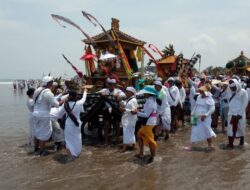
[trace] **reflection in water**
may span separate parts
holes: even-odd
[[[27,111],[25,105],[26,96],[24,92],[14,91],[12,85],[0,85],[1,94],[0,107],[0,119],[1,123],[0,128],[0,166],[1,170],[0,177],[0,183],[1,189],[103,189],[148,189],[152,190],[157,189],[200,189],[204,190],[209,189],[250,189],[249,177],[250,161],[250,148],[247,144],[245,149],[225,150],[220,149],[220,145],[227,140],[225,134],[218,134],[218,136],[214,141],[216,150],[212,152],[206,152],[198,148],[197,151],[187,152],[182,150],[188,143],[191,128],[187,127],[171,137],[168,142],[159,142],[159,147],[157,156],[154,162],[148,165],[135,164],[133,156],[136,152],[117,153],[117,148],[113,147],[106,148],[100,148],[88,145],[84,147],[81,157],[74,162],[67,164],[60,164],[55,158],[55,153],[44,158],[28,155],[26,149],[20,146],[26,143],[28,139],[28,132]],[[199,147],[207,145],[202,143],[195,146]],[[247,142],[250,136],[248,132],[246,139]]]

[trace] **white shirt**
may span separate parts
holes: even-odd
[[[190,101],[195,101],[194,98],[194,97],[196,94],[196,90],[194,86],[191,86],[189,96]]]
[[[84,92],[81,100],[75,102],[71,101],[69,102],[69,106],[71,110],[73,108],[72,113],[77,119],[79,123],[81,123],[80,118],[80,113],[83,112],[84,112],[83,104],[85,103],[87,95],[87,93],[85,90]],[[64,109],[64,104],[62,107],[61,105],[57,114],[56,114],[58,118],[62,118],[62,117],[66,112],[65,107]],[[65,125],[69,126],[70,125],[75,125],[73,121],[68,117],[67,118],[65,122]],[[74,106],[74,108],[72,107]]]
[[[196,91],[198,88],[199,82],[196,82],[190,79],[188,79],[188,81],[191,85],[191,86],[195,88]]]
[[[125,106],[125,112],[123,112],[122,121],[123,126],[133,125],[131,126],[135,125],[137,119],[137,115],[136,114],[132,114],[131,111],[135,111],[137,109],[138,105],[137,101],[135,97],[132,97],[126,101]]]
[[[166,114],[166,109],[170,107],[169,103],[168,102],[168,97],[166,91],[162,88],[160,92],[159,93],[158,97],[161,101],[161,105],[158,105],[157,103],[157,113],[160,115]]]
[[[179,90],[177,86],[173,85],[172,87],[168,88],[168,91],[167,89],[169,96],[169,98],[168,98],[170,106],[177,106],[178,102],[179,104],[181,100],[180,98],[180,94]]]
[[[111,92],[110,91],[108,88],[105,88],[101,90],[96,93],[100,93],[106,95],[118,95],[118,97],[126,97],[125,93],[121,90],[116,88]]]
[[[237,115],[244,116],[245,114],[246,108],[248,104],[248,95],[246,91],[246,90],[241,88],[240,83],[236,82],[237,81],[233,79],[235,82],[237,90],[236,91],[236,95],[229,101],[232,96],[235,93],[230,90],[230,92],[228,94],[228,100],[229,110],[228,114],[231,115]]]
[[[250,102],[250,88],[246,88],[246,89],[248,96],[248,102]]]
[[[186,92],[184,87],[181,87],[181,89],[179,89],[180,97],[180,101],[182,105],[184,104],[186,97]]]
[[[200,94],[197,98],[197,102],[196,100],[195,106],[192,112],[193,115],[199,116],[203,115],[208,116],[212,116],[210,115],[214,112],[215,108],[215,103],[212,97],[211,93],[210,93],[204,98],[203,99],[201,95]]]
[[[32,113],[34,109],[34,102],[32,98],[28,98],[26,104],[27,107],[30,113],[31,112]]]
[[[39,87],[34,93],[34,110],[33,115],[37,117],[50,117],[50,111],[52,107],[59,107],[59,102],[55,100],[55,98],[53,94],[50,89],[44,89],[43,87]],[[37,96],[38,96],[36,103],[35,101]],[[41,93],[39,92],[42,90],[43,90]]]
[[[146,125],[153,126],[155,126],[157,123],[157,119],[156,115],[157,105],[155,97],[149,96],[151,97],[147,98],[143,108],[142,112],[138,112],[137,114],[139,117],[148,118]]]

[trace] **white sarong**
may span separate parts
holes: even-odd
[[[34,143],[35,131],[34,123],[34,119],[32,113],[29,113],[29,128],[30,126],[29,135],[29,145],[32,145],[33,147]]]
[[[52,124],[52,131],[53,129],[52,135],[52,139],[56,142],[63,142],[64,140],[64,134],[63,130],[60,126],[58,122],[56,121],[51,120]]]
[[[241,137],[245,136],[246,130],[246,118],[244,115],[243,118],[240,119],[238,123],[238,126],[237,131],[235,137]],[[233,135],[233,127],[230,122],[231,120],[232,115],[228,115],[228,123],[227,132],[227,136],[232,137]]]
[[[82,142],[81,129],[81,125],[78,127],[74,125],[66,125],[65,128],[64,132],[65,138],[66,147],[70,152],[72,156],[74,156],[78,157],[80,155],[82,148]]]
[[[133,125],[134,126],[128,125],[124,126],[123,127],[123,144],[130,145],[134,144],[136,143],[135,134],[135,126]]]
[[[36,138],[43,141],[46,141],[50,139],[52,133],[52,129],[51,124],[50,117],[38,117],[34,116],[35,135]]]
[[[212,120],[211,117],[207,117],[204,121],[201,121],[200,117],[197,122],[197,125],[193,126],[192,127],[191,133],[191,137],[190,139],[191,143],[196,142],[204,141],[212,137],[216,137],[216,135],[213,130],[212,131],[211,124]]]

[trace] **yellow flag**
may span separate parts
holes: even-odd
[[[140,46],[139,48],[138,46],[136,55],[139,62],[143,61],[142,60],[142,50]]]

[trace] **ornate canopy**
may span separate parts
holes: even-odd
[[[136,46],[142,46],[147,42],[142,41],[131,36],[119,30],[119,20],[114,18],[112,18],[111,29],[107,31],[113,39],[114,41],[118,40],[116,39],[117,37],[119,41],[125,50],[126,49],[134,50],[138,47]],[[107,37],[104,32],[97,35],[92,37],[92,38],[99,48],[104,49],[108,48],[109,46],[109,41]],[[84,39],[83,42],[87,44],[91,45],[91,43],[88,39]],[[115,39],[113,35],[113,34],[115,34]]]
[[[226,68],[230,69],[234,68],[239,69],[245,69],[250,68],[250,60],[249,58],[245,56],[243,51],[241,51],[241,54],[236,58],[230,61],[226,64]]]

